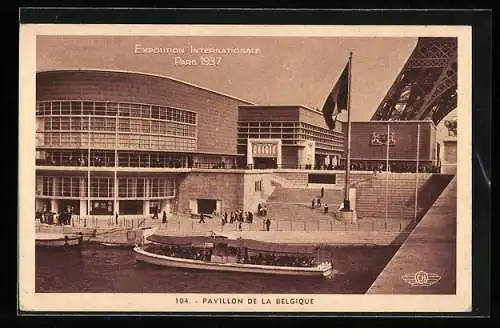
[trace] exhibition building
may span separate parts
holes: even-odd
[[[253,209],[268,196],[272,185],[280,174],[303,174],[310,180],[342,188],[347,146],[347,123],[338,121],[333,131],[327,127],[321,111],[298,105],[261,105],[168,77],[141,73],[104,70],[76,69],[37,72],[36,82],[36,210],[59,213],[69,208],[74,215],[150,215],[154,213],[209,213],[240,209]],[[353,172],[387,170],[402,172],[415,172],[417,165],[420,171],[430,172],[439,169],[440,150],[436,138],[436,127],[432,121],[415,121],[372,121],[351,123],[351,168]]]

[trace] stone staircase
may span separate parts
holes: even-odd
[[[407,174],[381,173],[371,179],[357,184],[357,212],[359,218],[371,218],[386,219],[386,210],[388,220],[395,219],[410,220],[414,219],[415,211],[414,205],[416,182],[416,174],[411,173]],[[423,186],[426,185],[433,174],[420,173],[418,179],[418,189],[420,195]]]
[[[275,172],[272,177],[272,183],[277,186],[288,188],[303,188],[307,187],[308,183],[308,173],[302,172]]]
[[[313,199],[317,200],[320,196],[320,190],[316,189],[294,188],[286,188],[278,187],[270,196],[267,201],[268,216],[278,220],[306,220],[329,219],[335,218],[333,214],[341,204],[343,199],[343,191],[339,190],[325,190],[321,208],[317,206],[313,209],[311,204]],[[323,206],[325,203],[328,204],[329,212],[325,214]]]
[[[307,205],[311,208],[311,203],[313,199],[317,199],[321,196],[320,189],[293,188],[289,188],[278,187],[274,191],[268,198],[267,203],[285,203],[302,204]],[[324,192],[324,196],[322,199],[322,204],[327,203],[331,206],[339,206],[343,198],[343,190],[338,190],[326,189]]]

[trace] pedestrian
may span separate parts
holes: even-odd
[[[322,199],[318,198],[317,203],[320,208],[321,206],[321,200]]]
[[[262,206],[260,202],[257,207],[258,211],[258,215],[261,216],[261,212]]]
[[[267,230],[266,229],[266,219],[264,218],[262,222],[263,222],[263,231]]]
[[[115,214],[115,224],[118,225],[118,216],[119,216],[117,211]]]
[[[227,223],[228,215],[226,210],[224,213],[223,219],[224,223]]]
[[[321,190],[321,198],[325,197],[324,196],[324,187],[322,187]]]
[[[234,221],[234,214],[231,210],[230,215],[230,223],[231,225]]]
[[[239,231],[242,231],[242,222],[240,221],[238,225],[238,227]]]
[[[162,223],[167,223],[167,216],[166,211],[163,211]]]
[[[325,202],[324,207],[324,213],[328,213],[328,206]]]
[[[269,231],[270,231],[270,228],[271,222],[269,218],[267,218],[266,221],[266,230]]]
[[[316,208],[315,207],[315,200],[313,197],[312,204],[312,209]]]
[[[204,216],[202,212],[200,215],[200,218],[199,223],[205,223]]]

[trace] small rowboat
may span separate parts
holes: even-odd
[[[138,244],[146,244],[151,243],[147,238],[154,234],[158,227],[145,227],[127,231],[123,238],[124,241],[115,241],[109,240],[99,243],[104,246],[112,248],[131,249]]]
[[[116,242],[101,242],[101,245],[112,248],[131,249],[136,245],[135,243],[131,243],[123,242],[124,243]]]
[[[82,245],[83,237],[82,235],[78,235],[70,234],[69,235],[50,233],[37,233],[35,239],[35,246],[52,247],[73,247]]]

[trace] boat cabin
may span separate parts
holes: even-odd
[[[325,253],[320,246],[306,245],[278,244],[246,239],[229,239],[225,237],[217,236],[203,236],[181,237],[163,236],[153,235],[147,239],[154,243],[147,247],[147,251],[160,255],[216,263],[237,263],[259,265],[281,266],[294,267],[313,267],[318,265],[321,259],[325,259]]]

